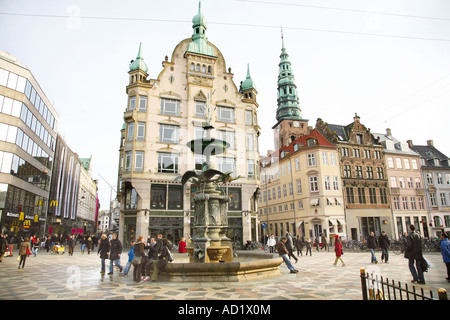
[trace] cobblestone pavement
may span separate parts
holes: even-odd
[[[284,263],[280,266],[281,276],[254,281],[234,283],[192,283],[144,282],[136,283],[132,281],[132,268],[127,276],[119,276],[119,271],[115,266],[113,275],[100,275],[100,260],[96,254],[83,254],[76,250],[73,256],[64,255],[54,255],[41,250],[36,257],[28,256],[24,270],[18,270],[17,251],[14,250],[15,257],[5,257],[0,266],[0,299],[5,300],[147,300],[257,300],[261,301],[278,300],[362,300],[360,273],[360,268],[365,268],[390,279],[411,285],[411,278],[406,259],[401,255],[390,254],[390,260],[388,264],[381,262],[375,265],[370,263],[370,253],[345,253],[343,259],[347,265],[334,267],[334,252],[313,251],[312,256],[300,256],[295,266],[300,272],[296,274],[290,274]],[[435,298],[440,287],[450,292],[450,284],[446,279],[446,269],[440,254],[424,255],[433,265],[425,275],[426,285],[417,285],[417,289],[432,290]],[[186,260],[186,255],[175,253],[175,263]],[[122,265],[125,265],[126,253],[122,258]],[[380,261],[380,252],[376,255]]]

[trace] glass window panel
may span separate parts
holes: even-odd
[[[165,209],[166,205],[166,186],[152,186],[151,191],[151,208],[154,209]]]
[[[180,112],[179,107],[180,102],[178,100],[168,99],[161,99],[161,113],[167,115],[174,115],[178,116]]]
[[[16,88],[17,83],[18,75],[14,74],[15,73],[10,72],[8,79],[7,86],[9,88],[15,90]]]
[[[8,125],[4,123],[0,123],[0,141],[6,141],[7,137],[8,129]]]
[[[133,140],[134,136],[134,123],[129,123],[128,126],[127,140]]]
[[[136,151],[135,158],[135,171],[143,171],[143,164],[144,156],[144,152],[140,151]]]
[[[136,97],[130,97],[129,106],[129,111],[135,110],[136,106]]]
[[[10,173],[12,162],[13,155],[12,153],[4,152],[3,155],[0,172],[5,173]]]
[[[6,142],[13,143],[15,143],[16,139],[17,133],[18,128],[14,126],[9,126]]]
[[[7,84],[9,73],[9,72],[3,69],[0,69],[0,85],[2,86],[6,86]]]
[[[26,78],[19,76],[18,77],[17,85],[16,87],[16,91],[18,91],[22,93],[26,92],[25,91],[26,82]]]
[[[145,96],[140,96],[139,109],[140,112],[146,112],[147,104],[147,97]]]
[[[136,139],[139,140],[144,140],[145,138],[145,123],[143,122],[138,122],[137,127],[137,135]]]
[[[9,115],[11,114],[13,103],[13,99],[6,97],[5,98],[3,103],[2,112],[3,113]]]
[[[16,138],[16,145],[20,147],[22,146],[23,135],[23,131],[19,129],[18,130]]]
[[[183,209],[183,191],[182,187],[174,186],[169,186],[168,197],[168,209],[171,210],[179,210]]]
[[[14,99],[12,108],[11,113],[11,115],[15,117],[20,117],[22,105],[22,102],[15,100]]]
[[[198,117],[205,117],[206,113],[206,102],[196,101],[195,104],[195,115]]]

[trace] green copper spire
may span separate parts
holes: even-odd
[[[287,52],[285,46],[283,33],[282,35],[282,49],[280,57],[278,81],[278,97],[277,101],[278,105],[276,116],[277,121],[279,122],[286,119],[295,120],[302,120],[301,111],[299,105],[299,101],[297,89],[290,61],[289,61]]]
[[[193,42],[189,43],[187,51],[212,56],[214,56],[214,52],[212,46],[210,46],[208,42],[205,34],[207,27],[206,19],[201,12],[201,1],[199,1],[199,8],[197,13],[192,20],[194,34],[193,32],[192,38]]]
[[[244,90],[255,89],[254,83],[250,75],[250,73],[249,64],[247,67],[247,76],[245,80],[244,81],[241,86],[241,90]]]
[[[146,73],[148,72],[148,68],[142,56],[142,43],[140,43],[138,54],[135,60],[131,62],[130,67],[129,66],[130,71],[141,70],[145,72]]]

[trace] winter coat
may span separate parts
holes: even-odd
[[[405,250],[404,257],[408,259],[420,259],[422,256],[422,243],[420,235],[414,232],[411,232],[407,237],[406,242],[406,246]]]
[[[376,238],[373,236],[369,236],[367,241],[367,245],[369,249],[376,249],[377,247]]]
[[[443,259],[444,263],[450,263],[450,242],[448,238],[445,238],[441,240],[440,244],[441,252]]]
[[[5,253],[7,250],[7,243],[6,239],[2,237],[0,240],[0,253]]]
[[[128,262],[130,262],[130,264],[133,259],[135,255],[134,252],[134,245],[130,250],[128,254],[129,260],[128,258]]]
[[[158,257],[158,262],[157,260],[156,266],[159,270],[163,269],[165,267],[169,261],[169,257],[170,255],[168,246],[163,246],[160,254]]]
[[[296,244],[295,244],[298,249],[301,250],[303,249],[303,242],[301,238],[297,238],[296,240]]]
[[[341,242],[337,240],[336,242],[335,240],[335,251],[336,257],[341,257],[342,253],[342,248],[343,246]]]
[[[287,234],[286,239],[287,237],[286,247],[288,250],[292,250],[294,245],[293,244],[293,240],[291,235],[289,234]]]
[[[284,242],[280,240],[277,245],[276,247],[277,251],[280,256],[283,255],[288,255],[289,253]]]
[[[99,255],[100,253],[100,258],[103,259],[108,259],[108,257],[110,249],[110,243],[107,237],[106,239],[101,239],[100,242],[98,250]]]
[[[139,242],[134,243],[134,253],[136,257],[141,257],[145,256],[145,252],[144,249],[145,245],[144,242],[139,241]]]
[[[110,260],[115,260],[120,259],[120,254],[122,253],[123,247],[119,239],[112,239],[110,243]]]
[[[390,245],[390,241],[387,235],[380,235],[378,239],[378,243],[380,248],[384,249],[388,249]]]
[[[27,255],[27,253],[28,255],[27,248],[30,249],[30,243],[25,241],[24,241],[20,244],[19,255]]]
[[[179,244],[179,253],[182,253],[187,252],[186,247],[186,242],[182,241],[180,241]]]

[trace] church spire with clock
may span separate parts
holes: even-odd
[[[289,56],[286,50],[284,42],[284,37],[282,32],[282,48],[280,57],[278,81],[278,92],[276,117],[277,123],[274,127],[275,151],[290,144],[291,142],[308,133],[308,120],[302,118],[297,88],[291,64],[288,58]]]

